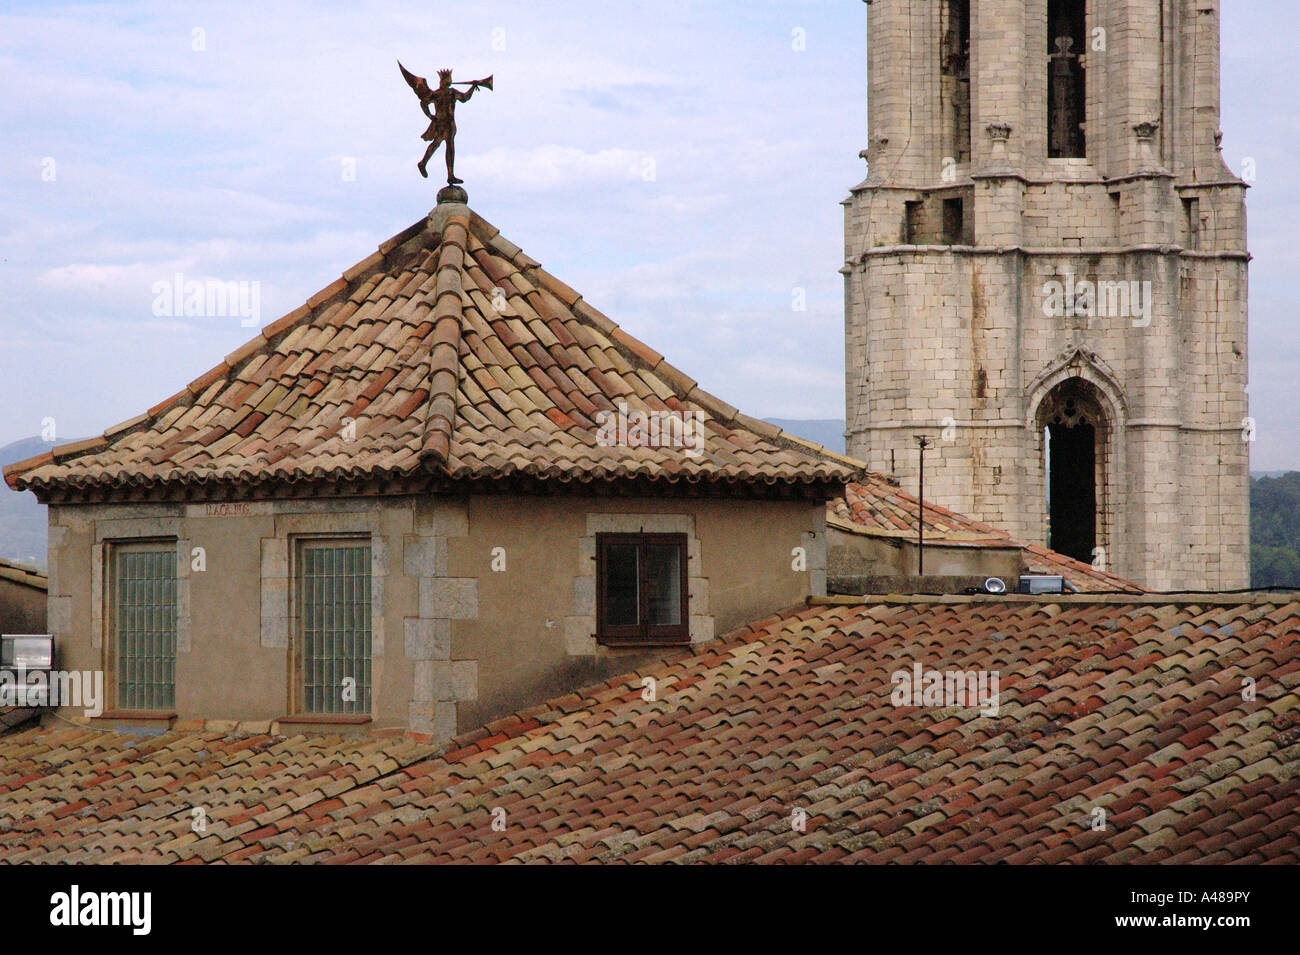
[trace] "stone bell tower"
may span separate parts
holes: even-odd
[[[845,203],[847,450],[914,491],[918,466],[917,437],[928,436],[926,498],[1157,589],[1228,589],[1248,586],[1248,451],[1253,432],[1246,405],[1247,265],[1243,182],[1228,169],[1219,152],[1219,0],[868,0],[870,127],[867,176]]]

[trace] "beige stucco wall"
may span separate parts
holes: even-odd
[[[47,592],[36,587],[0,576],[0,633],[10,634],[27,633],[45,633]]]
[[[853,533],[829,527],[827,531],[828,545],[827,575],[831,581],[850,582],[854,579],[913,576],[918,574],[918,547],[915,539]],[[1005,580],[1012,580],[1024,571],[1021,549],[1010,545],[1003,547],[976,546],[958,543],[947,544],[926,542],[924,570],[931,577],[999,577]]]
[[[285,618],[274,621],[283,628],[283,641],[264,632],[263,541],[288,541],[288,534],[351,532],[375,522],[377,552],[390,551],[412,527],[413,505],[409,499],[383,501],[315,502],[246,502],[235,506],[164,504],[138,505],[71,505],[50,507],[50,575],[49,626],[59,643],[61,666],[66,669],[96,669],[104,666],[103,571],[105,543],[153,537],[177,539],[178,611],[176,676],[176,711],[180,718],[270,720],[288,713],[287,588],[284,593]],[[411,670],[403,655],[387,653],[388,621],[397,620],[399,651],[401,616],[414,601],[414,581],[400,578],[387,583],[372,613],[374,720],[381,726],[406,722]],[[112,703],[112,667],[105,672]]]
[[[811,502],[561,497],[473,496],[194,504],[66,505],[50,507],[49,629],[59,641],[61,667],[80,670],[105,668],[104,555],[115,539],[164,538],[176,540],[178,568],[176,712],[180,719],[275,720],[290,713],[292,540],[301,535],[364,534],[372,542],[373,727],[404,727],[446,738],[527,704],[633,668],[663,650],[604,648],[591,639],[590,613],[594,613],[594,534],[603,530],[681,530],[689,535],[691,640],[701,642],[825,590],[826,542],[823,505]]]
[[[598,646],[590,639],[589,611],[595,596],[586,583],[594,572],[593,530],[677,530],[673,523],[659,524],[653,518],[687,518],[696,543],[690,554],[692,637],[696,643],[721,635],[770,612],[801,602],[811,592],[824,592],[825,544],[824,505],[805,503],[712,500],[475,498],[469,502],[469,536],[450,545],[450,576],[478,578],[478,618],[457,622],[453,629],[453,658],[478,660],[479,699],[460,703],[462,725],[474,725],[534,701],[635,668],[662,652]],[[491,551],[502,546],[507,557],[506,572],[490,571]],[[791,570],[795,547],[807,548],[807,570]],[[604,527],[598,515],[621,518]]]

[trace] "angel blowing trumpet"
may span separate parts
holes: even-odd
[[[445,143],[445,156],[449,186],[464,182],[454,175],[455,108],[457,103],[468,101],[479,87],[493,90],[493,76],[478,80],[453,82],[451,69],[438,70],[439,85],[432,89],[426,79],[412,74],[398,60],[398,66],[407,82],[419,98],[421,108],[431,122],[421,138],[429,143],[423,157],[417,165],[421,175],[427,179],[427,163],[439,146]],[[455,86],[467,86],[466,91],[457,90]]]

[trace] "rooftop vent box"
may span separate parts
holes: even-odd
[[[1017,593],[1022,594],[1060,594],[1067,592],[1067,585],[1064,577],[1060,575],[1021,575],[1018,582]]]
[[[0,637],[0,667],[30,670],[47,670],[53,667],[53,636],[46,634],[6,634]]]
[[[44,676],[44,683],[48,683],[54,659],[54,638],[48,634],[0,634],[0,673],[4,674],[0,681],[0,707],[15,707],[30,708],[46,706],[49,700],[47,687],[40,684],[32,685],[31,678],[36,675]]]

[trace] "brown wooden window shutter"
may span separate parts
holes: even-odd
[[[689,623],[686,534],[598,534],[597,539],[597,637],[600,642],[613,645],[639,644],[652,645],[689,643]]]

